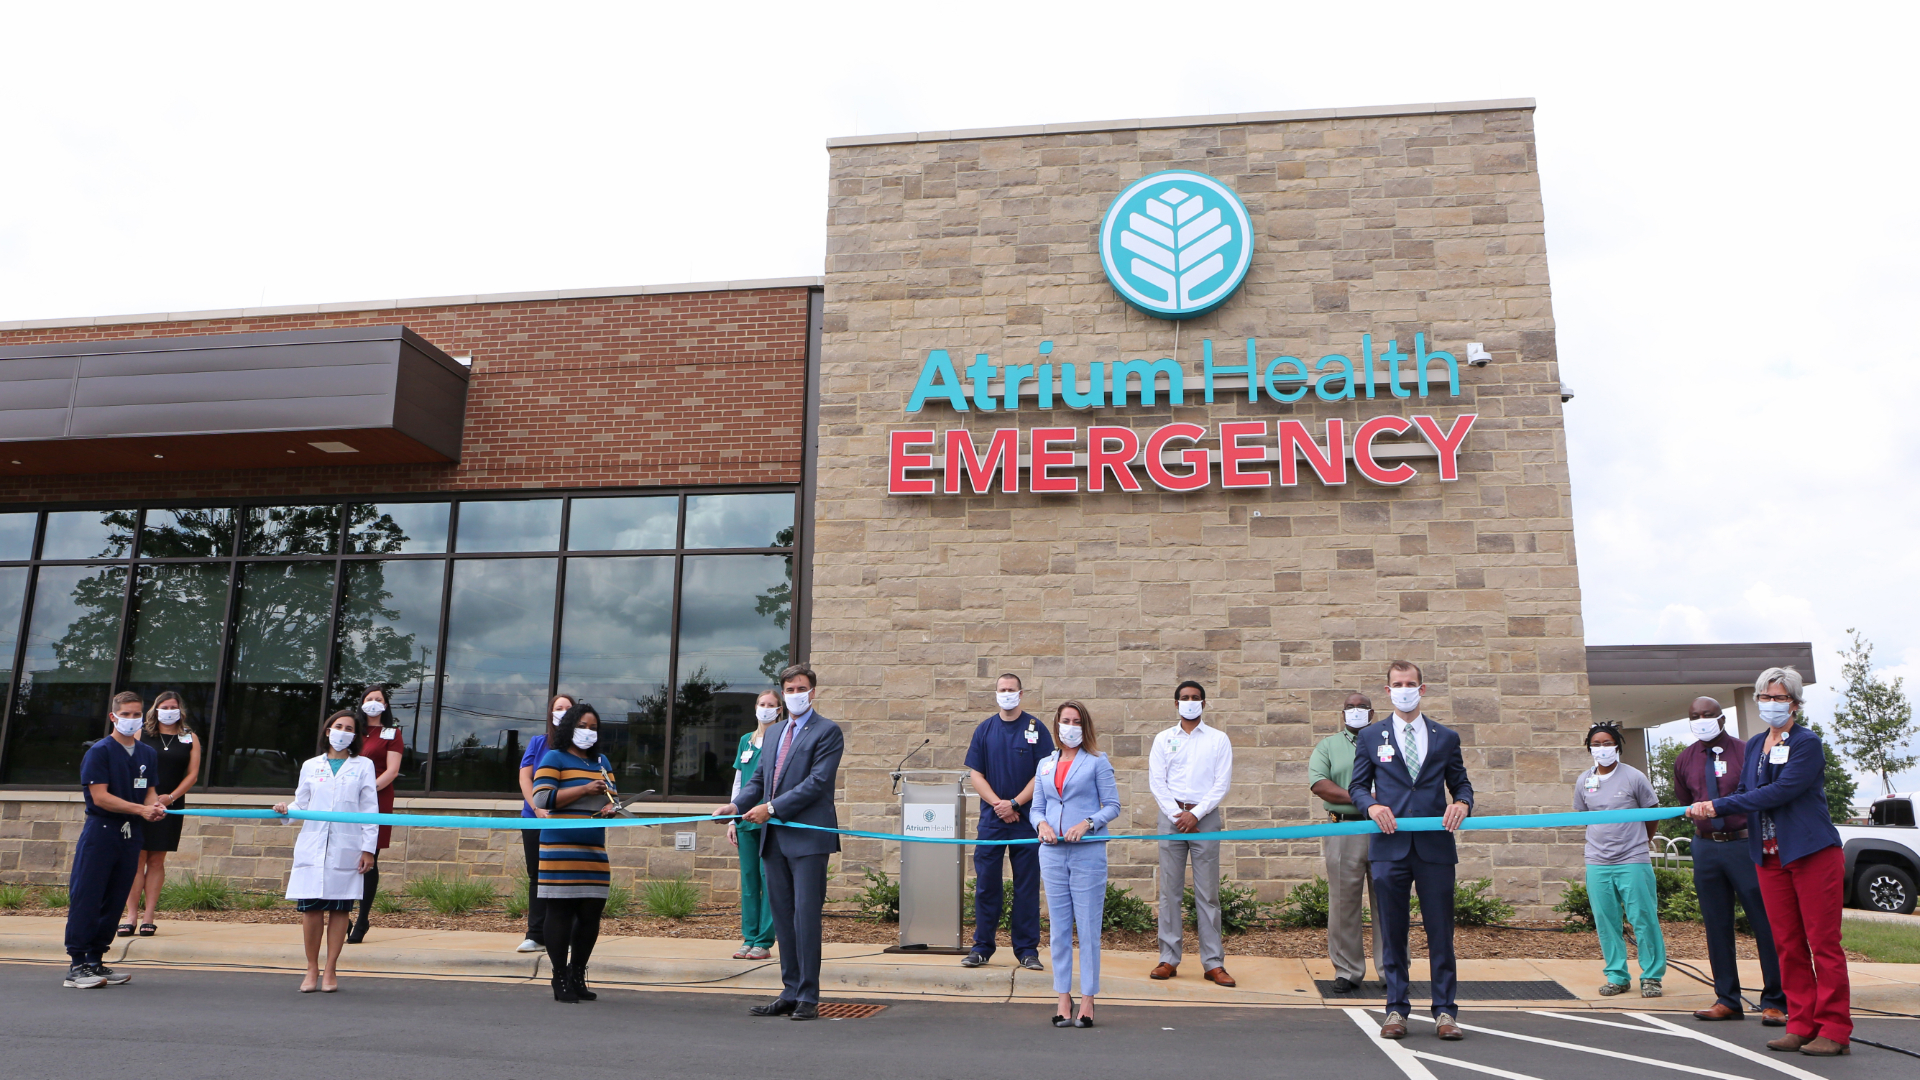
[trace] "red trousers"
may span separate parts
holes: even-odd
[[[1850,985],[1846,958],[1841,945],[1841,920],[1844,860],[1842,847],[1832,846],[1782,866],[1777,855],[1765,855],[1757,873],[1778,956],[1782,982],[1788,1005],[1788,1032],[1807,1038],[1823,1036],[1844,1045],[1849,1042],[1853,1026],[1850,1014]]]

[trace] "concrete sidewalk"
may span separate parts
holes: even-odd
[[[827,998],[924,998],[1045,1003],[1053,999],[1052,973],[1019,970],[1004,950],[987,967],[960,968],[957,957],[887,954],[874,945],[827,944],[821,986]],[[1329,961],[1228,956],[1228,966],[1240,985],[1231,991],[1201,980],[1198,963],[1183,964],[1179,978],[1156,982],[1146,976],[1158,959],[1152,953],[1104,952],[1102,1001],[1178,1006],[1339,1007],[1378,1002],[1367,998],[1323,999],[1314,981],[1334,977]],[[345,949],[339,966],[343,975],[530,981],[548,976],[545,954],[516,954],[519,934],[375,927],[365,943]],[[711,939],[605,937],[594,952],[590,973],[594,984],[641,989],[777,994],[780,985],[777,962],[732,960],[733,941]],[[108,963],[133,969],[170,966],[296,972],[305,968],[299,929],[286,925],[172,921],[155,938],[118,938]],[[1600,961],[1461,959],[1461,981],[1555,981],[1580,1000],[1462,1001],[1462,1008],[1509,1007],[1564,1009],[1641,1007],[1656,1004],[1639,998],[1599,998]],[[1904,1013],[1920,1012],[1920,965],[1856,964],[1850,968],[1855,1006]],[[0,915],[0,962],[64,963],[61,918]],[[1674,970],[1665,981],[1669,993],[1657,1003],[1660,1011],[1686,1011],[1711,1005],[1711,991]],[[1758,985],[1758,962],[1742,962],[1743,982]],[[1426,962],[1415,960],[1413,978],[1426,979]]]

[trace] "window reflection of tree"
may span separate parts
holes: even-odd
[[[130,688],[149,700],[163,689],[182,693],[190,716],[204,729],[213,705],[213,692],[226,621],[229,563],[149,564],[139,567],[131,616],[127,676]]]
[[[323,675],[331,619],[333,563],[254,563],[243,566],[241,597],[234,634],[234,671],[221,729],[224,749],[221,783],[236,786],[286,786],[296,778],[298,763],[311,754],[320,719]]]
[[[248,508],[247,554],[266,555],[330,554],[337,543],[341,508],[337,505],[316,506],[273,506]]]
[[[151,558],[227,556],[232,552],[234,513],[230,507],[148,511],[140,549],[142,556]]]
[[[423,630],[428,642],[436,641],[444,565],[442,561],[368,561],[347,562],[336,640],[334,686],[328,710],[358,706],[365,689],[375,686],[386,688],[388,709],[384,723],[401,726],[406,748],[396,786],[417,787],[423,780],[422,768],[427,749],[422,741],[431,728],[433,693],[428,681],[434,670],[434,649],[421,641]],[[395,607],[389,576],[408,586],[410,611]],[[421,630],[403,630],[408,621],[422,626]]]
[[[783,555],[784,580],[756,598],[755,609],[757,615],[764,617],[771,615],[775,626],[783,630],[789,627],[793,568],[793,555]],[[764,653],[759,670],[771,682],[777,682],[780,670],[789,665],[790,641]],[[794,526],[788,526],[775,535],[775,546],[792,547],[794,539]]]
[[[26,670],[22,674],[8,748],[6,781],[16,783],[71,783],[86,747],[104,735],[126,585],[126,567],[42,567],[28,633]]]

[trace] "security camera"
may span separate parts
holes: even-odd
[[[1563,382],[1560,386],[1560,394],[1563,404],[1573,399],[1575,395],[1573,389],[1567,384]]]
[[[1469,343],[1467,347],[1467,361],[1470,366],[1479,367],[1488,365],[1492,358],[1482,343]]]

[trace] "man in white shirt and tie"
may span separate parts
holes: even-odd
[[[1225,734],[1202,722],[1206,694],[1199,682],[1185,681],[1175,690],[1180,722],[1156,736],[1150,754],[1149,786],[1159,809],[1158,832],[1164,835],[1216,832],[1223,828],[1219,807],[1231,786],[1232,748]],[[1197,926],[1204,978],[1226,988],[1237,984],[1225,969],[1219,896],[1220,866],[1219,840],[1161,840],[1158,889],[1160,962],[1149,975],[1153,980],[1174,978],[1183,952],[1183,895],[1187,866],[1191,862]]]

